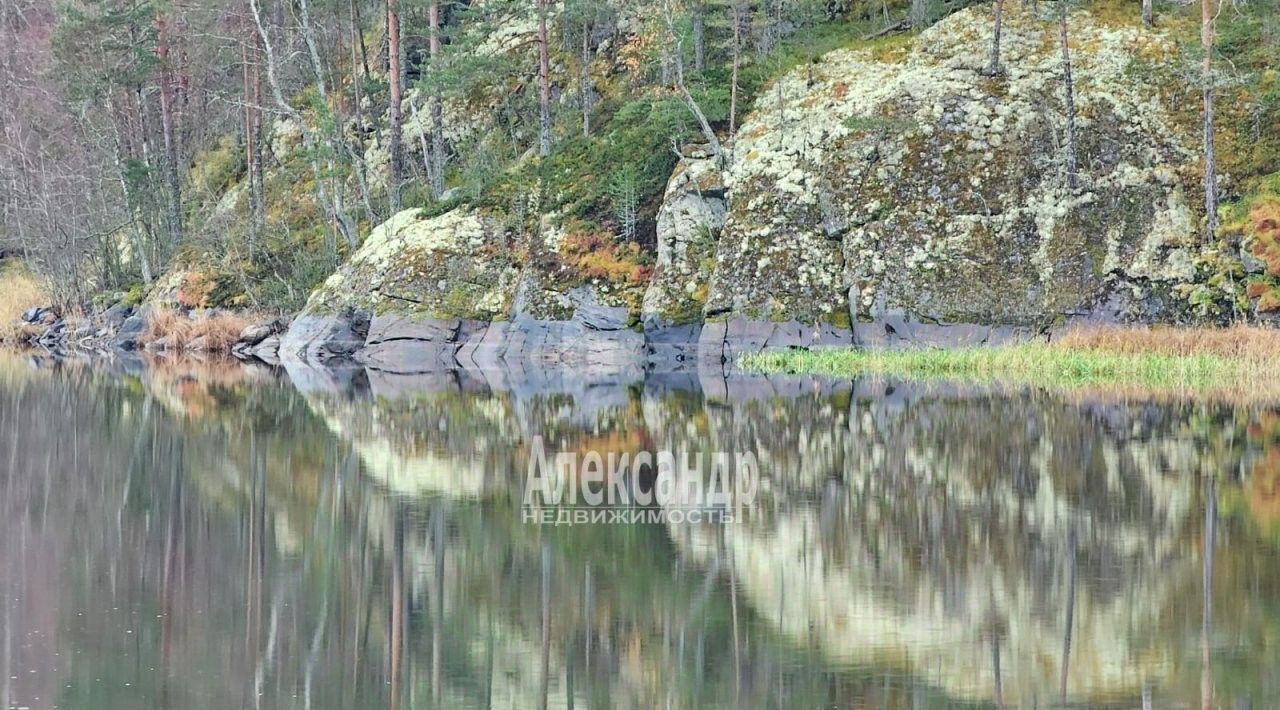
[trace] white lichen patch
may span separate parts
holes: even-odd
[[[333,311],[346,306],[373,308],[379,304],[378,296],[391,281],[410,281],[444,285],[440,299],[449,297],[453,274],[416,273],[414,264],[447,258],[459,258],[480,272],[492,267],[478,253],[492,235],[478,212],[465,208],[459,208],[431,218],[423,218],[418,208],[401,211],[373,229],[356,252],[312,294],[308,302],[307,311]],[[465,300],[467,308],[475,308],[487,294],[475,294]],[[415,292],[407,297],[425,300],[429,294]]]

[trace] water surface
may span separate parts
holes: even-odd
[[[1280,690],[1280,406],[1096,392],[760,377],[712,372],[593,379],[589,373],[457,372],[415,376],[158,363],[147,367],[51,365],[4,356],[0,365],[0,708],[775,707],[1274,707]],[[747,450],[758,456],[763,480],[751,509],[732,525],[529,525],[519,515],[533,436],[574,451]]]

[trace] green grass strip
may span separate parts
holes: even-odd
[[[1212,354],[1175,355],[1148,353],[1118,353],[1092,349],[1076,349],[1039,343],[1001,346],[935,349],[869,350],[846,348],[813,350],[776,350],[742,357],[740,364],[747,369],[764,372],[806,373],[845,376],[879,374],[924,379],[960,379],[1001,380],[1051,385],[1125,384],[1162,388],[1210,388],[1241,385],[1258,371],[1255,363]]]

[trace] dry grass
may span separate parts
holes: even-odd
[[[16,344],[25,336],[37,331],[20,321],[21,314],[28,309],[49,304],[49,297],[40,283],[24,266],[17,262],[0,261],[0,343]]]
[[[1280,353],[1280,329],[1240,325],[1227,328],[1110,327],[1077,328],[1068,331],[1053,341],[1052,347],[1075,351],[1089,351],[1128,355],[1162,355],[1183,358],[1198,356],[1212,356],[1232,361],[1242,368],[1249,366],[1271,367]]]
[[[251,322],[239,314],[221,312],[211,316],[198,316],[193,318],[179,311],[167,309],[159,309],[152,312],[148,320],[148,328],[142,339],[143,344],[163,342],[165,350],[184,350],[198,340],[203,339],[202,352],[215,353],[228,353],[238,340],[241,333]]]

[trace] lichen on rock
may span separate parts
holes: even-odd
[[[310,296],[305,313],[334,313],[346,309],[410,312],[432,317],[489,319],[506,313],[518,274],[502,225],[478,210],[460,208],[425,220],[418,209],[404,210],[372,230],[359,250]]]
[[[647,328],[701,322],[710,281],[715,265],[715,247],[726,216],[726,193],[720,168],[713,158],[683,158],[668,182],[656,222],[656,264],[653,276],[645,293],[643,305],[643,318]]]
[[[1177,62],[1174,42],[1158,32],[1110,26],[1082,11],[1070,16],[1078,123],[1079,189],[1067,186],[1064,147],[1065,105],[1061,58],[1050,27],[1022,8],[1010,8],[1004,25],[1003,73],[992,78],[985,73],[991,34],[990,10],[973,8],[958,12],[920,34],[904,57],[884,62],[869,50],[838,50],[777,80],[762,96],[740,131],[726,180],[731,198],[706,309],[764,319],[796,318],[804,322],[873,321],[890,312],[907,321],[1041,328],[1091,308],[1119,281],[1175,283],[1194,278],[1194,223],[1181,179],[1194,159],[1194,136],[1179,135],[1158,90],[1129,71],[1135,54],[1150,66]]]

